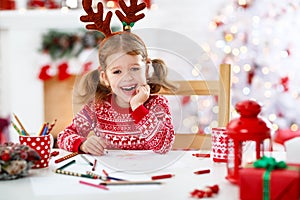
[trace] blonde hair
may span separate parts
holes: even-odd
[[[173,91],[177,89],[175,85],[167,80],[168,70],[166,65],[163,60],[159,59],[154,59],[150,61],[148,57],[147,49],[143,41],[136,35],[132,33],[126,32],[120,32],[103,40],[100,45],[98,54],[100,66],[101,69],[96,69],[88,73],[82,78],[80,88],[76,95],[81,103],[84,103],[88,101],[92,98],[94,98],[102,100],[106,98],[111,92],[110,88],[104,85],[100,79],[100,70],[105,72],[107,65],[106,61],[108,56],[117,53],[124,53],[130,55],[141,55],[146,64],[152,64],[153,70],[152,76],[148,77],[147,82],[150,87],[150,94],[157,93],[163,87],[164,89]]]

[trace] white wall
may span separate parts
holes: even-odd
[[[79,20],[82,11],[80,10],[64,13],[58,11],[27,11],[23,12],[15,11],[0,11],[0,110],[0,116],[4,117],[13,113],[17,114],[30,133],[39,129],[44,120],[43,95],[43,84],[37,77],[39,70],[39,65],[37,52],[41,41],[41,34],[51,28],[59,28],[63,29],[74,28],[81,28],[85,26]],[[198,44],[204,43],[209,34],[208,27],[210,21],[216,14],[218,9],[224,4],[225,0],[212,0],[208,1],[194,0],[157,0],[152,2],[157,5],[157,8],[146,12],[146,18],[141,21],[136,23],[135,29],[153,28],[166,29],[180,33],[194,41]],[[15,140],[17,135],[12,129],[11,131],[12,139]]]

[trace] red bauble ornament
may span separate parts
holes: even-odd
[[[284,92],[287,92],[289,89],[288,85],[289,81],[289,77],[285,76],[286,77],[282,77],[280,80],[280,84],[283,86]]]
[[[251,85],[252,83],[253,78],[255,75],[255,74],[254,70],[250,70],[252,71],[249,71],[247,77],[247,81],[248,85]]]

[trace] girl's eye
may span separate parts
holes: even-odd
[[[121,72],[121,70],[115,70],[114,69],[113,74],[120,74]]]
[[[136,71],[140,70],[140,67],[133,67],[132,66],[131,71]]]

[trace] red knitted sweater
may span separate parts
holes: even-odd
[[[92,101],[87,104],[83,108],[74,118],[71,124],[58,134],[57,141],[59,148],[74,152],[79,150],[79,147],[92,130],[98,137],[105,139],[109,147],[107,148],[131,150],[152,150],[158,153],[165,153],[170,150],[174,141],[174,129],[167,99],[165,97],[157,95],[151,95],[149,99],[142,105],[133,111],[129,108],[121,108],[116,104],[112,95],[110,95],[106,100],[99,102]]]

